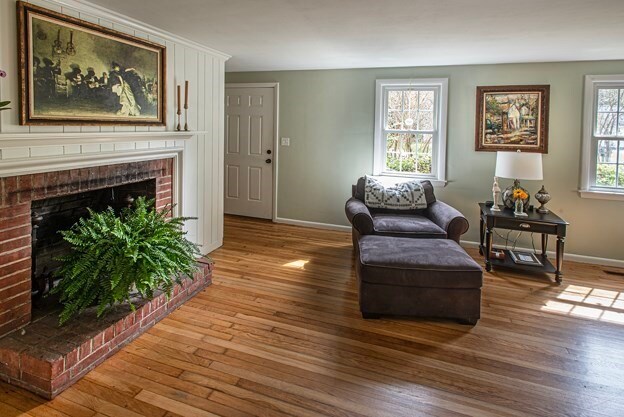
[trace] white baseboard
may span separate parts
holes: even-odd
[[[624,268],[624,260],[604,258],[583,255],[568,253],[564,253],[564,260],[567,260],[582,263],[606,266],[621,268]],[[352,227],[346,226],[331,224],[276,217],[274,220],[275,223],[279,223],[313,228],[340,231],[350,232]],[[460,242],[462,246],[469,248],[478,248],[479,242],[461,240]],[[554,258],[556,254],[552,251],[546,251],[549,257]],[[532,251],[532,249],[517,247],[517,250]]]
[[[564,253],[564,260],[567,260],[582,263],[614,267],[620,268],[624,268],[624,260],[595,257],[583,255],[568,253]],[[472,241],[466,241],[462,240],[460,242],[463,247],[470,248],[478,248],[480,243]],[[547,251],[547,255],[551,258],[555,258],[556,254],[554,251]],[[532,253],[533,249],[526,248],[516,247],[517,250],[528,251]]]
[[[567,260],[582,263],[598,265],[621,268],[624,268],[624,260],[604,258],[583,255],[568,253],[564,253],[564,260]],[[351,227],[347,226],[324,223],[276,217],[274,220],[275,223],[279,223],[313,228],[349,232],[351,231]],[[478,242],[461,240],[461,245],[468,248],[478,248],[479,244]],[[549,257],[554,258],[556,254],[552,251],[546,251]],[[516,247],[519,250],[532,251],[532,249]]]
[[[273,221],[276,223],[286,224],[299,226],[313,228],[330,230],[350,232],[352,227],[346,226],[331,224],[299,220],[284,218],[276,217]]]

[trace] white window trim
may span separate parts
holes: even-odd
[[[448,91],[448,78],[423,78],[421,79],[384,79],[376,80],[375,115],[374,156],[373,175],[397,178],[409,178],[428,179],[436,186],[446,186],[446,151],[447,129]],[[438,136],[437,145],[433,151],[433,173],[429,175],[384,172],[386,147],[384,142],[383,127],[384,116],[386,109],[385,91],[387,87],[400,87],[437,87],[439,91],[439,102],[436,110],[436,124],[438,128]]]
[[[624,85],[624,74],[619,75],[586,75],[584,89],[583,124],[582,153],[581,180],[579,194],[582,198],[586,198],[624,201],[624,190],[617,190],[595,186],[596,162],[596,150],[593,144],[593,134],[595,122],[595,111],[597,103],[597,87],[601,86],[618,85]]]

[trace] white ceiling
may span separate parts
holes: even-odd
[[[90,0],[94,3],[232,55],[226,66],[227,71],[281,70],[413,66],[553,61],[624,59],[624,0]]]

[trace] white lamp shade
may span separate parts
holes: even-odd
[[[499,151],[497,154],[495,176],[509,179],[528,180],[543,180],[542,158],[542,154],[538,153],[506,152]]]

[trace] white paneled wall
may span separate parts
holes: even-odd
[[[229,56],[222,53],[162,31],[87,2],[76,0],[30,0],[31,3],[167,46],[167,127],[99,126],[20,126],[18,122],[18,88],[16,7],[15,0],[0,0],[0,68],[7,72],[8,77],[0,80],[0,100],[11,100],[12,110],[0,112],[0,176],[15,175],[19,172],[29,172],[57,169],[59,162],[67,161],[68,166],[111,163],[117,159],[146,159],[173,153],[179,156],[178,200],[181,215],[195,217],[187,226],[189,238],[202,245],[204,253],[221,246],[223,233],[223,129],[224,65]],[[175,86],[179,84],[183,89],[185,79],[190,82],[189,113],[190,134],[180,134],[173,132],[177,123],[176,117]]]

